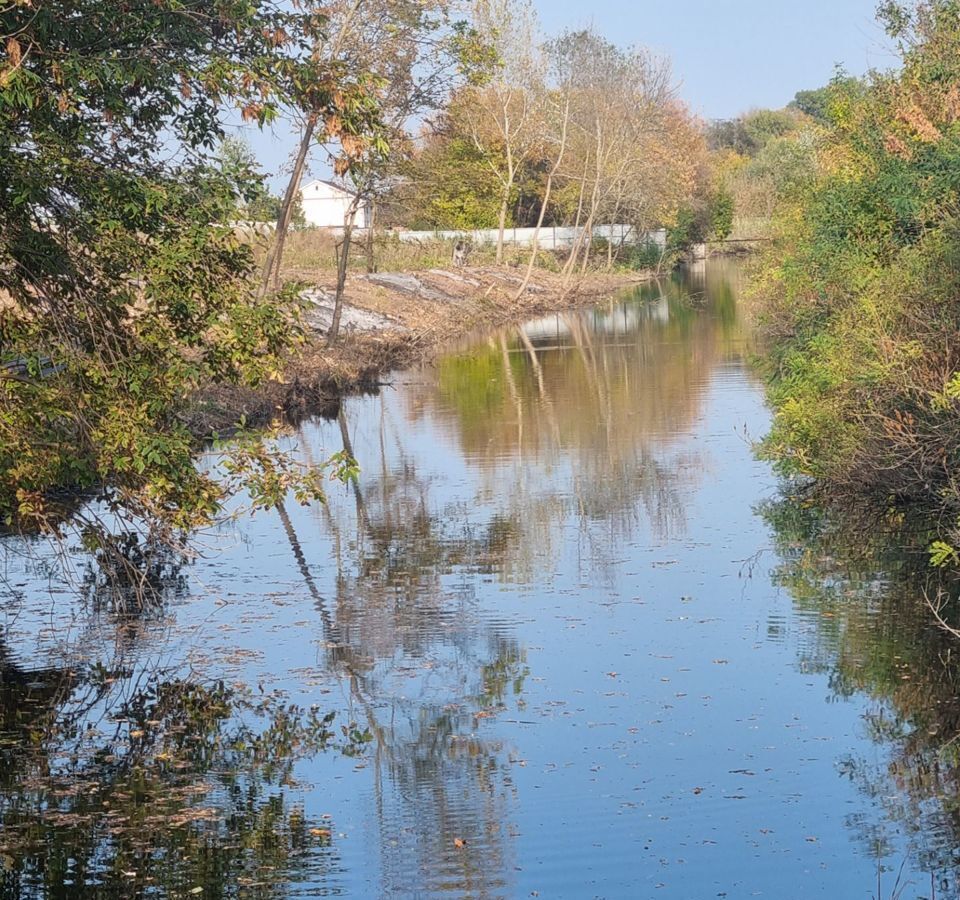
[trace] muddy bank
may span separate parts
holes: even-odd
[[[560,275],[540,270],[535,271],[522,297],[515,299],[524,272],[513,268],[492,266],[351,276],[347,285],[340,339],[335,347],[326,347],[325,336],[332,312],[334,282],[318,284],[304,291],[308,342],[288,359],[283,378],[255,389],[218,385],[204,390],[184,416],[189,427],[200,439],[229,432],[242,417],[253,426],[281,417],[293,422],[336,406],[340,396],[377,389],[386,373],[430,361],[442,348],[470,331],[519,321],[552,311],[596,302],[630,285],[651,279],[651,273],[613,274],[590,274],[565,292]]]

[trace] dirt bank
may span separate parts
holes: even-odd
[[[267,422],[281,415],[293,421],[321,411],[344,395],[376,389],[387,372],[430,361],[444,347],[469,331],[522,321],[547,312],[590,304],[652,276],[643,274],[589,274],[573,289],[564,292],[560,275],[540,270],[535,271],[521,299],[514,299],[524,274],[515,268],[490,266],[351,276],[347,284],[340,340],[334,348],[326,347],[325,334],[331,318],[334,282],[318,284],[304,292],[305,318],[312,334],[306,345],[290,357],[282,380],[272,381],[255,390],[219,385],[205,390],[185,416],[190,428],[199,436],[228,432],[242,416],[251,424]]]

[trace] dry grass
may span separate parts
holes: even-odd
[[[449,240],[435,240],[419,242],[402,242],[396,234],[378,232],[374,241],[374,263],[376,272],[418,272],[449,266],[452,262],[454,241]],[[311,282],[322,278],[336,271],[336,237],[329,231],[322,229],[305,229],[290,232],[285,244],[282,274],[287,279]],[[367,272],[366,239],[362,231],[354,235],[349,266],[351,272]],[[477,245],[470,250],[469,263],[473,266],[493,265],[495,261],[495,245]],[[529,259],[529,248],[507,245],[505,249],[504,265],[515,268],[525,267]],[[536,266],[548,271],[558,271],[562,261],[555,252],[539,251]],[[265,254],[268,241],[258,238],[258,250]]]

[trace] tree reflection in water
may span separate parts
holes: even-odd
[[[839,771],[870,797],[876,816],[860,811],[847,821],[862,848],[895,872],[902,862],[891,855],[895,836],[907,835],[914,870],[935,873],[937,896],[957,896],[960,891],[960,656],[957,639],[936,625],[924,597],[945,589],[953,595],[955,613],[958,584],[947,584],[929,568],[927,548],[933,532],[921,522],[878,516],[875,509],[825,510],[796,499],[781,499],[760,510],[773,529],[778,559],[774,580],[789,592],[805,627],[796,637],[802,668],[827,674],[835,701],[858,695],[870,699],[862,728],[882,753],[849,755],[839,762]]]
[[[286,532],[306,583],[313,594],[322,625],[325,665],[347,683],[357,714],[372,737],[370,756],[375,769],[375,818],[379,832],[384,891],[453,891],[481,897],[505,892],[504,873],[511,870],[507,839],[510,781],[506,747],[483,737],[478,723],[502,710],[506,695],[520,696],[526,671],[524,653],[513,638],[464,614],[470,594],[450,587],[446,576],[458,570],[483,571],[493,566],[501,544],[495,531],[454,534],[448,519],[434,513],[428,483],[418,478],[415,463],[401,453],[399,465],[387,465],[387,427],[382,419],[379,466],[368,459],[364,465],[371,475],[351,487],[356,535],[343,535],[348,523],[325,507],[316,511],[334,537],[338,569],[334,596],[326,599],[317,588],[293,522],[285,515]],[[353,455],[347,418],[341,409],[338,422],[343,448]],[[311,454],[311,437],[306,431],[299,436],[305,453]]]
[[[706,470],[702,455],[677,451],[675,438],[694,428],[710,381],[745,353],[745,337],[723,269],[712,269],[709,284],[690,279],[643,286],[627,301],[504,331],[440,362],[436,378],[405,394],[405,407],[380,402],[376,435],[355,448],[348,405],[325,430],[307,423],[297,441],[306,461],[325,458],[320,441],[359,456],[362,478],[349,486],[344,507],[315,506],[306,513],[280,506],[278,530],[314,606],[324,675],[346,686],[349,719],[341,733],[316,710],[291,707],[287,700],[203,680],[180,668],[163,673],[145,661],[163,645],[157,635],[189,588],[189,573],[175,560],[149,559],[147,584],[157,587],[154,604],[131,605],[122,579],[90,569],[86,613],[101,632],[89,645],[112,644],[112,662],[97,666],[86,646],[74,665],[30,669],[13,650],[2,655],[2,745],[5,778],[0,785],[5,896],[56,896],[55,884],[101,882],[120,895],[181,894],[203,886],[203,896],[280,896],[337,891],[340,855],[332,822],[311,820],[291,784],[297,761],[332,745],[350,754],[364,751],[374,772],[373,809],[367,817],[377,836],[382,893],[445,893],[498,897],[511,892],[515,748],[490,735],[486,720],[522,713],[528,657],[507,624],[483,618],[475,591],[482,580],[529,586],[554,579],[561,558],[570,553],[595,581],[613,570],[619,546],[644,533],[659,541],[685,533],[687,496]],[[452,434],[477,479],[476,497],[443,495],[407,438],[408,425],[428,416]],[[697,310],[702,289],[714,297],[708,311]]]
[[[360,461],[361,479],[350,487],[345,508],[316,508],[317,524],[331,535],[338,572],[332,595],[324,596],[295,522],[284,513],[284,528],[304,581],[313,594],[322,625],[325,665],[348,683],[352,701],[371,736],[383,891],[495,896],[510,892],[511,747],[485,736],[483,722],[512,705],[522,709],[526,652],[504,628],[476,616],[476,589],[479,578],[527,585],[550,579],[558,563],[568,522],[576,522],[582,560],[596,572],[611,566],[617,546],[644,528],[662,539],[685,531],[684,492],[702,473],[702,459],[674,454],[671,437],[691,428],[715,368],[742,356],[744,335],[731,308],[733,292],[715,285],[720,298],[708,317],[700,313],[688,280],[642,287],[632,299],[594,312],[557,316],[553,335],[535,327],[509,329],[468,351],[441,360],[437,378],[406,394],[408,422],[428,416],[458,435],[462,453],[480,473],[479,497],[448,500],[438,492],[436,481],[408,443],[406,423],[384,399],[364,415],[365,442],[355,447],[347,406],[337,411],[335,428],[303,427],[297,441],[306,459],[319,458],[332,440]]]
[[[142,896],[287,897],[293,884],[325,885],[339,867],[332,822],[309,820],[292,779],[297,762],[332,747],[351,754],[363,752],[364,738],[356,729],[334,730],[332,716],[291,704],[278,694],[256,694],[180,670],[168,671],[148,663],[149,619],[163,615],[166,604],[185,590],[179,563],[149,559],[143,576],[150,580],[149,602],[134,607],[117,577],[92,574],[84,583],[89,624],[106,612],[95,627],[113,632],[114,656],[109,666],[66,653],[60,665],[27,665],[0,636],[0,897],[137,897]]]

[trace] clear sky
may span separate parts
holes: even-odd
[[[798,90],[820,87],[829,80],[837,63],[843,64],[851,74],[860,75],[872,67],[883,69],[895,65],[884,32],[874,17],[878,0],[657,0],[534,0],[546,34],[587,25],[619,44],[642,45],[670,57],[682,95],[693,111],[707,118],[730,117],[753,107],[782,108]]]
[[[649,0],[535,0],[545,35],[554,36],[567,28],[593,27],[601,34],[620,45],[642,45],[670,58],[679,92],[694,113],[709,119],[731,117],[755,107],[779,108],[787,104],[798,90],[820,87],[829,81],[837,64],[842,64],[851,74],[860,75],[871,68],[886,69],[897,64],[882,29],[875,19],[876,0]],[[296,137],[282,126],[273,133],[242,129],[269,174],[274,190],[282,190],[287,178],[279,172],[295,146]],[[328,178],[328,167],[318,159],[311,166],[311,175]]]

